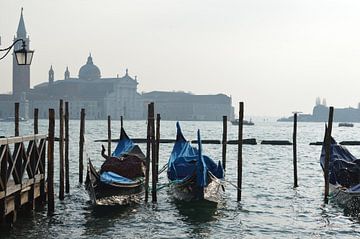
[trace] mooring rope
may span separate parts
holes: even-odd
[[[238,190],[241,191],[241,189],[236,185],[230,181],[226,180],[224,179],[226,178],[220,180],[222,181],[229,184],[234,187]],[[215,178],[218,178],[216,177],[209,171],[208,172],[210,175],[211,176]]]
[[[159,175],[165,171],[167,169],[168,165],[169,164],[166,164],[159,170],[158,175]]]

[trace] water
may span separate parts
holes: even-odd
[[[83,186],[78,184],[78,153],[79,121],[70,121],[70,154],[71,192],[62,202],[56,199],[55,214],[48,218],[46,207],[21,216],[10,231],[1,233],[2,237],[15,238],[168,238],[353,238],[360,237],[359,216],[350,215],[333,203],[323,205],[323,176],[319,164],[320,146],[310,146],[309,142],[322,141],[324,133],[324,123],[298,123],[298,175],[299,187],[293,190],[292,146],[243,145],[243,180],[242,203],[236,203],[236,189],[227,184],[224,203],[215,208],[197,203],[180,203],[173,200],[165,188],[158,192],[158,204],[145,204],[129,207],[104,207],[95,209],[91,206],[88,195]],[[267,139],[278,139],[292,141],[292,123],[264,122],[256,122],[255,126],[244,126],[244,138],[256,138],[258,142]],[[105,139],[107,135],[107,121],[90,121],[86,122],[86,150],[96,166],[100,167],[102,160],[100,155],[101,143],[95,143],[94,139]],[[203,139],[222,139],[222,122],[182,122],[182,127],[185,137],[190,140],[196,139],[196,130],[200,128]],[[226,179],[236,184],[237,145],[228,145]],[[354,128],[340,128],[334,125],[332,134],[338,141],[347,140],[359,140],[360,124],[355,124]],[[146,121],[125,121],[125,128],[130,137],[146,137]],[[175,138],[175,122],[165,121],[161,123],[161,138]],[[215,159],[221,159],[221,145],[203,145],[204,151]],[[173,144],[162,144],[160,150],[160,168],[166,163]],[[13,135],[13,124],[8,122],[0,122],[0,135]],[[20,122],[20,135],[32,134],[32,122]],[[237,139],[237,127],[228,124],[228,139]],[[56,143],[55,168],[55,182],[58,183],[58,149]],[[119,122],[112,122],[113,137],[119,137]],[[349,150],[360,159],[360,146],[348,146]],[[47,133],[47,120],[40,120],[40,133]],[[160,177],[160,186],[168,183],[164,172]],[[58,193],[58,184],[54,191]],[[140,147],[145,151],[145,144]]]

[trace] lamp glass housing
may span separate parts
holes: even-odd
[[[17,62],[18,65],[29,65],[31,64],[34,51],[32,50],[26,50],[26,49],[24,46],[22,49],[18,50],[15,51],[15,55]]]

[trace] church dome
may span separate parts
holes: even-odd
[[[91,54],[90,54],[87,60],[87,63],[80,68],[79,73],[79,79],[90,80],[100,79],[101,76],[99,68],[95,65],[93,63],[92,59]]]

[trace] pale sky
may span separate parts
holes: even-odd
[[[56,79],[63,79],[66,66],[69,66],[71,77],[77,77],[79,69],[85,62],[90,51],[94,62],[100,68],[102,77],[114,77],[118,74],[123,76],[127,67],[131,76],[138,76],[138,92],[159,90],[166,91],[178,90],[200,94],[210,94],[223,93],[232,96],[233,105],[237,107],[239,101],[245,101],[245,115],[262,116],[288,116],[293,111],[311,112],[317,96],[325,98],[328,104],[337,107],[357,107],[360,97],[360,1],[355,0],[208,0],[36,0],[0,0],[0,24],[1,48],[9,46],[16,32],[22,7],[24,7],[24,18],[27,32],[31,41],[31,49],[35,50],[31,71],[31,86],[47,81],[49,67],[53,65]],[[12,59],[10,55],[0,62],[0,93],[11,91],[12,67]]]

